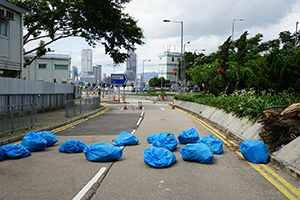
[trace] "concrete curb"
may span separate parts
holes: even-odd
[[[177,107],[187,110],[196,114],[200,117],[208,120],[212,122],[215,126],[228,133],[234,137],[241,141],[250,140],[260,140],[259,133],[263,127],[261,124],[249,122],[247,119],[239,119],[230,114],[228,114],[223,111],[216,108],[211,107],[191,102],[175,100],[173,104]],[[298,153],[300,150],[300,137],[299,137],[285,146],[279,150],[270,155],[270,162],[271,162],[298,180],[300,180],[300,156]]]

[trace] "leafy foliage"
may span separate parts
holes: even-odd
[[[284,92],[276,94],[271,90],[267,91],[263,91],[259,93],[256,92],[252,89],[246,90],[235,91],[230,95],[224,95],[216,96],[210,93],[196,94],[184,95],[180,96],[179,94],[174,95],[174,99],[196,102],[197,103],[214,107],[221,109],[226,113],[230,113],[240,118],[247,118],[253,122],[257,121],[263,117],[262,112],[268,108],[266,107],[277,106],[284,106],[292,104],[300,101],[300,95],[294,92],[290,93]]]
[[[171,83],[170,82],[170,80],[165,80],[165,79],[164,77],[156,78],[158,77],[153,77],[153,78],[149,80],[149,85],[152,87],[161,87],[162,84],[163,86],[163,87],[167,84]]]
[[[28,11],[24,18],[24,23],[25,33],[23,39],[23,45],[36,41],[40,41],[39,45],[32,49],[25,51],[24,56],[32,52],[36,52],[38,57],[43,55],[50,50],[46,46],[60,39],[71,37],[83,37],[89,45],[94,47],[99,43],[105,47],[105,53],[109,55],[114,61],[117,64],[124,62],[128,57],[127,53],[122,53],[120,49],[134,50],[135,44],[142,45],[143,34],[141,28],[137,26],[137,21],[127,14],[122,12],[124,4],[130,2],[130,0],[110,1],[112,0],[9,0],[9,2]],[[27,65],[32,61],[24,63]]]
[[[209,87],[209,91],[215,95],[224,94],[231,94],[233,91],[253,88],[254,90],[261,91],[270,89],[274,89],[275,93],[286,91],[295,92],[300,92],[300,56],[300,47],[295,46],[295,34],[292,34],[288,31],[279,32],[279,38],[265,42],[262,42],[263,34],[258,34],[251,38],[247,39],[247,31],[242,34],[240,38],[235,41],[231,41],[230,37],[220,46],[218,51],[206,56],[202,55],[195,58],[195,66],[191,65],[187,68],[188,77],[191,84],[198,85],[204,83]],[[192,53],[186,53],[186,55],[190,55]]]

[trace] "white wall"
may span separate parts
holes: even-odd
[[[70,83],[70,65],[71,61],[69,55],[68,55],[49,54],[37,59],[30,65],[25,68],[23,68],[22,79],[49,82],[54,82],[55,78],[57,83]],[[69,69],[65,70],[61,70],[55,69],[55,65],[67,65]],[[39,64],[46,64],[46,69],[39,69]]]
[[[2,5],[0,5],[0,9],[4,9],[6,15],[6,10],[8,10],[13,13],[14,13],[14,20],[11,20],[7,21],[8,25],[7,30],[7,37],[3,36],[0,36],[0,71],[1,69],[21,71],[23,62],[23,19],[22,14]],[[9,5],[6,1],[4,5]],[[11,6],[14,7],[16,6]]]
[[[171,80],[169,81],[174,85],[176,81],[176,75],[173,74],[173,69],[176,69],[176,65],[178,64],[178,58],[180,58],[180,53],[166,51],[162,53],[159,53],[159,73],[158,78],[163,77],[167,80]]]

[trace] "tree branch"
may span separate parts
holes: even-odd
[[[26,55],[35,51],[41,48],[43,48],[52,43],[60,39],[66,38],[72,36],[72,34],[67,34],[69,35],[63,35],[65,36],[62,35],[48,42],[43,45],[38,47],[26,52],[24,52],[24,55]]]

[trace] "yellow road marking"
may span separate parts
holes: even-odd
[[[289,199],[297,199],[291,194],[283,187],[280,185],[264,172],[259,166],[260,166],[268,172],[275,178],[279,181],[287,188],[299,197],[300,197],[300,191],[298,190],[293,186],[268,167],[266,165],[262,164],[257,165],[250,162],[246,160],[240,152],[233,148],[231,146],[238,147],[238,144],[237,144],[221,133],[215,129],[210,126],[206,123],[198,118],[179,108],[174,108],[177,110],[181,112],[196,121],[200,124],[210,132],[212,133],[221,140],[228,146],[233,149],[235,153],[236,153],[242,158],[251,166],[257,171],[267,180],[272,184],[283,194]],[[168,106],[172,107],[169,105],[168,105]]]
[[[72,122],[68,124],[55,129],[51,130],[52,133],[56,133],[64,130],[68,128],[76,125],[88,120],[89,119],[91,119],[104,113],[108,111],[111,108],[106,107],[105,109],[97,113],[87,117],[88,118],[83,118],[76,121]],[[20,142],[14,143],[14,145],[19,145],[21,144],[21,140]]]
[[[53,130],[52,131],[53,133],[57,133],[58,132],[66,129],[73,126],[88,120],[89,119],[91,119],[104,113],[108,111],[111,108],[106,107],[105,109],[97,113],[87,117],[88,118],[78,120],[69,124],[66,125]]]

